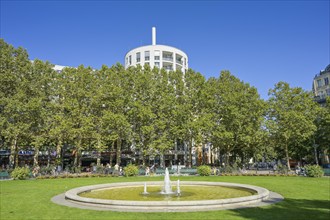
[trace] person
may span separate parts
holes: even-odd
[[[145,171],[145,175],[148,176],[149,176],[150,172],[150,170],[148,166],[147,166]]]
[[[39,165],[36,165],[33,170],[32,173],[34,177],[37,177],[39,175],[39,171],[40,169]]]
[[[110,174],[111,165],[108,163],[106,165],[105,172],[106,174]]]
[[[116,175],[119,175],[119,165],[116,163],[114,167],[114,172],[112,172]]]
[[[217,175],[217,171],[216,167],[213,167],[212,169],[214,177],[215,176]]]
[[[151,172],[154,173],[155,165],[156,164],[153,164],[150,169]]]
[[[114,167],[115,171],[119,171],[119,165],[116,163]]]

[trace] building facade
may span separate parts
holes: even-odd
[[[185,52],[181,50],[174,47],[163,45],[156,45],[156,29],[154,26],[152,29],[152,45],[143,46],[130,50],[125,56],[125,69],[131,66],[135,66],[139,65],[143,66],[147,64],[152,68],[156,67],[165,69],[169,71],[174,71],[179,70],[185,73],[188,69],[188,57]]]
[[[315,98],[316,101],[321,104],[325,103],[326,99],[326,97],[330,97],[330,82],[329,84],[330,76],[330,63],[324,70],[320,71],[320,73],[316,75],[315,76],[313,82],[313,91]]]

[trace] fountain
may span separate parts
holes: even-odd
[[[144,192],[141,194],[146,195],[150,194],[147,192],[147,185],[145,181],[144,186]]]
[[[170,181],[168,168],[165,169],[164,185],[162,191],[160,193],[164,195],[171,195],[176,193],[172,191],[171,183]]]
[[[176,192],[177,196],[180,196],[181,195],[180,186],[180,180],[177,180],[177,191]]]
[[[147,192],[147,183],[144,181],[144,189],[142,193],[141,182],[125,182],[102,184],[75,188],[55,197],[53,201],[59,204],[76,207],[103,210],[141,212],[171,212],[203,211],[227,209],[246,207],[256,207],[262,205],[268,205],[283,200],[282,196],[273,192],[270,193],[267,189],[255,186],[235,183],[195,181],[183,181],[177,180],[175,192],[172,188],[168,169],[166,167],[164,181],[152,181],[148,182],[149,192]],[[89,194],[98,194],[97,197],[88,195]],[[183,187],[183,191],[180,190],[180,183]],[[159,192],[159,187],[163,188]]]

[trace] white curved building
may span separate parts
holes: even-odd
[[[163,45],[156,45],[156,29],[154,26],[152,29],[152,45],[143,46],[130,50],[125,56],[125,69],[131,66],[135,66],[139,65],[143,66],[147,63],[151,68],[155,67],[162,68],[171,71],[181,70],[184,74],[188,69],[188,56],[181,50],[174,47]]]

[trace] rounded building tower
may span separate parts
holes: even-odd
[[[178,49],[174,47],[163,45],[156,45],[156,29],[154,26],[152,29],[152,45],[143,46],[130,50],[125,56],[125,69],[131,66],[135,66],[139,65],[143,66],[146,64],[150,65],[151,68],[155,67],[162,68],[169,71],[173,71],[180,70],[184,73],[188,70],[188,59],[187,55],[183,51]]]

